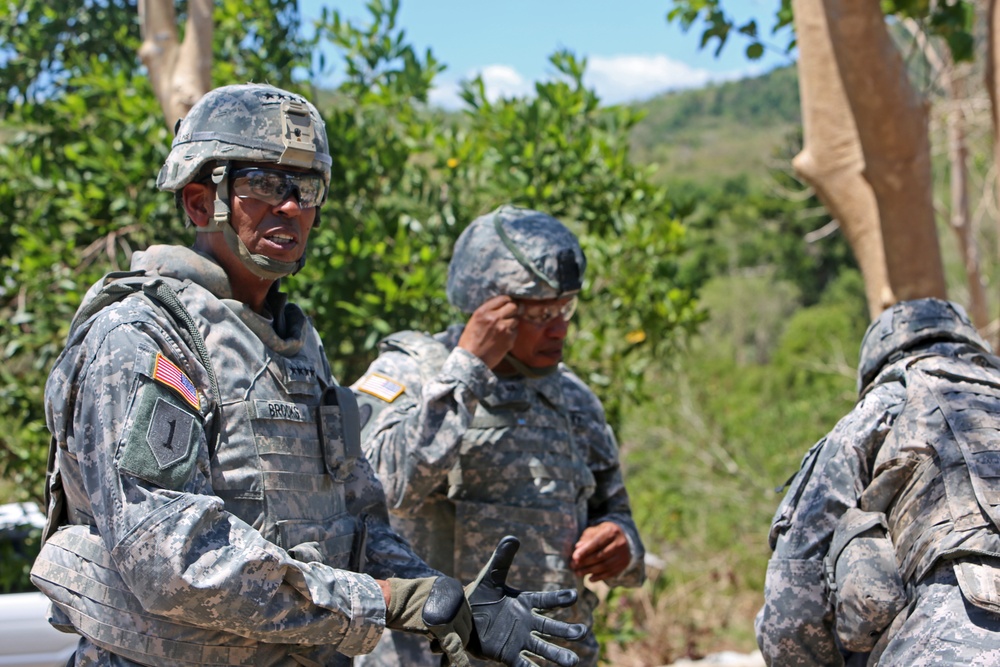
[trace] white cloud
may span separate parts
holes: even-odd
[[[617,104],[646,99],[668,91],[701,87],[713,82],[728,81],[761,74],[759,65],[751,64],[744,69],[726,72],[713,72],[703,69],[697,69],[663,55],[617,55],[613,56],[589,56],[584,79],[585,85],[595,90],[603,104]],[[510,65],[493,64],[467,74],[466,78],[471,80],[478,74],[483,78],[488,101],[495,101],[500,97],[521,97],[534,95],[534,84]],[[456,80],[439,80],[429,96],[430,104],[447,109],[457,109],[464,105],[458,94],[459,86]]]
[[[534,90],[534,85],[513,68],[509,66],[496,64],[484,67],[480,74],[484,82],[487,100],[493,102],[502,97],[521,97],[533,94]]]
[[[494,103],[501,97],[509,98],[530,96],[534,94],[534,84],[523,76],[515,69],[507,65],[496,64],[485,66],[480,70],[467,73],[465,80],[473,80],[477,75],[482,77],[487,100]],[[459,83],[454,80],[442,80],[437,81],[429,94],[429,103],[434,106],[452,110],[460,108],[464,103],[459,96]]]
[[[703,69],[697,69],[662,55],[619,55],[610,57],[600,56],[589,57],[585,78],[585,83],[596,90],[602,101],[607,104],[615,104],[648,98],[667,91],[700,87],[721,78],[736,78],[733,74],[728,77],[718,75]]]

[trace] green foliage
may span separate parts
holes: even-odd
[[[634,513],[650,554],[665,561],[662,569],[654,568],[642,590],[616,592],[597,610],[602,640],[612,656],[616,649],[643,656],[644,664],[665,664],[682,657],[698,657],[725,647],[747,650],[754,645],[751,619],[760,605],[768,550],[767,529],[781,496],[775,492],[797,469],[804,451],[853,407],[857,348],[867,322],[863,286],[857,273],[848,270],[830,284],[817,306],[799,307],[796,287],[769,274],[717,276],[702,291],[702,304],[712,313],[700,336],[670,370],[658,373],[660,396],[627,412],[624,431],[626,475]]]
[[[716,41],[715,56],[719,55],[733,32],[742,35],[747,41],[745,53],[747,58],[753,60],[761,58],[767,46],[760,38],[756,20],[751,19],[739,24],[726,12],[723,0],[670,0],[673,6],[667,15],[667,22],[677,21],[684,31],[691,29],[696,23],[701,23],[703,27],[700,47],[704,48],[714,40]],[[772,30],[775,33],[791,24],[791,0],[781,0]],[[790,42],[786,49],[790,51],[794,43]]]
[[[426,102],[434,77],[444,69],[428,50],[422,59],[406,41],[404,31],[397,28],[396,22],[400,0],[390,0],[388,5],[381,0],[371,0],[366,6],[371,16],[371,23],[361,27],[343,20],[339,12],[323,6],[316,27],[316,41],[328,40],[340,49],[343,56],[346,80],[340,87],[339,92],[356,101],[362,101],[370,106],[378,105],[395,108],[412,101]]]
[[[722,120],[756,128],[799,122],[800,106],[797,69],[790,66],[777,68],[762,76],[711,85],[695,90],[672,92],[645,102],[641,106],[644,115],[635,128],[642,131],[636,138],[637,143],[644,140],[654,143],[664,143],[667,133],[690,127],[709,118]]]
[[[294,88],[293,73],[310,66],[311,55],[310,46],[299,37],[300,23],[297,0],[227,0],[215,3],[214,19],[212,79],[215,86],[249,81],[262,82],[286,88]],[[180,14],[179,23],[187,17]]]
[[[29,523],[5,525],[0,533],[0,562],[3,566],[0,570],[0,594],[29,592],[37,589],[30,583],[29,572],[41,546],[41,528]]]
[[[974,35],[973,26],[976,6],[974,0],[945,0],[938,2],[927,0],[881,0],[881,8],[886,17],[907,18],[920,22],[928,34],[944,39],[955,61],[968,61],[974,58]],[[685,32],[698,23],[702,26],[701,48],[716,41],[715,56],[719,55],[733,32],[740,34],[747,40],[746,55],[751,61],[762,56],[767,46],[760,38],[756,21],[752,19],[738,25],[731,13],[726,11],[726,0],[671,0],[672,8],[667,15],[667,22],[676,21]],[[774,16],[772,33],[776,33],[791,25],[793,18],[791,0],[782,0]],[[790,39],[786,49],[790,51],[796,42]]]
[[[788,281],[801,291],[801,304],[810,305],[817,303],[827,286],[846,269],[856,266],[852,252],[844,236],[836,231],[825,235],[815,233],[829,225],[830,219],[814,195],[790,173],[790,158],[800,140],[797,133],[787,136],[784,144],[776,147],[769,180],[760,179],[752,183],[745,177],[703,183],[677,182],[671,185],[674,204],[686,223],[693,255],[684,268],[706,276],[756,272],[762,267],[771,267],[777,279]]]
[[[974,35],[975,5],[970,2],[961,2],[957,1],[953,3],[945,2],[936,3],[934,10],[929,19],[930,32],[939,36],[945,40],[954,59],[959,62],[974,60]]]
[[[0,95],[0,117],[6,116],[16,102],[41,102],[71,85],[72,78],[89,68],[92,62],[116,67],[134,58],[138,35],[135,2],[116,0],[97,2],[93,0],[76,0],[55,4],[41,0],[23,0],[16,3],[4,3],[0,8],[0,77],[5,95]]]
[[[304,270],[287,282],[316,321],[338,376],[348,383],[359,377],[373,358],[377,341],[392,331],[413,328],[435,329],[445,323],[448,313],[442,289],[446,269],[445,258],[457,233],[457,226],[441,190],[447,182],[435,166],[435,117],[417,104],[427,97],[434,75],[442,69],[430,52],[422,58],[405,42],[394,21],[398,2],[388,7],[377,1],[369,3],[372,22],[364,28],[342,21],[339,12],[323,13],[316,31],[320,39],[328,39],[344,53],[347,79],[329,103],[319,102],[325,115],[333,154],[331,191],[322,213],[322,223],[310,239],[309,260]]]
[[[702,89],[669,93],[636,106],[644,114],[631,131],[630,139],[632,159],[641,164],[656,163],[657,171],[650,176],[654,182],[667,185],[674,199],[676,192],[674,186],[681,179],[713,189],[726,179],[745,178],[754,185],[766,185],[770,182],[768,164],[774,147],[785,143],[785,136],[798,128],[800,112],[797,72],[794,67],[781,67],[759,77],[708,86]]]
[[[89,71],[68,78],[70,88],[61,96],[38,103],[18,103],[7,118],[8,124],[21,126],[0,149],[0,208],[18,214],[10,218],[0,239],[0,266],[6,278],[0,289],[0,350],[0,398],[5,406],[0,425],[0,474],[18,479],[18,498],[39,496],[48,440],[42,415],[41,393],[46,373],[60,350],[72,315],[86,287],[108,269],[125,267],[131,251],[180,229],[169,203],[156,194],[150,166],[162,161],[166,132],[146,80],[94,61]]]
[[[974,39],[975,3],[969,0],[944,0],[940,2],[931,2],[927,0],[882,0],[881,5],[885,15],[915,20],[931,35],[942,38],[948,46],[952,56],[957,62],[974,60]]]

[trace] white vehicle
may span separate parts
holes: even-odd
[[[49,600],[37,590],[26,592],[0,594],[0,667],[63,667],[73,653],[79,639],[78,635],[59,632],[47,622]],[[0,539],[16,542],[27,526],[41,528],[44,524],[44,516],[35,503],[14,503],[0,506]]]

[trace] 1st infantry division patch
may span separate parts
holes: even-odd
[[[405,386],[383,375],[374,372],[369,374],[356,386],[359,390],[391,403],[405,391]]]

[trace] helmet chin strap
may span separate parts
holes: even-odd
[[[221,232],[228,247],[252,274],[264,280],[278,280],[299,271],[305,263],[305,254],[297,262],[285,262],[272,259],[264,255],[251,253],[245,244],[239,237],[231,223],[231,211],[229,206],[228,175],[229,162],[223,162],[212,171],[212,180],[216,187],[213,217],[207,226],[196,228],[199,233],[210,233]]]
[[[221,231],[228,246],[237,256],[245,267],[252,273],[258,277],[267,280],[277,280],[297,272],[304,263],[304,256],[295,262],[285,262],[274,260],[263,255],[251,253],[230,224],[226,224]]]
[[[526,377],[534,379],[548,376],[554,374],[558,369],[558,364],[545,367],[535,367],[529,366],[517,359],[512,354],[507,353],[504,358],[517,372]]]

